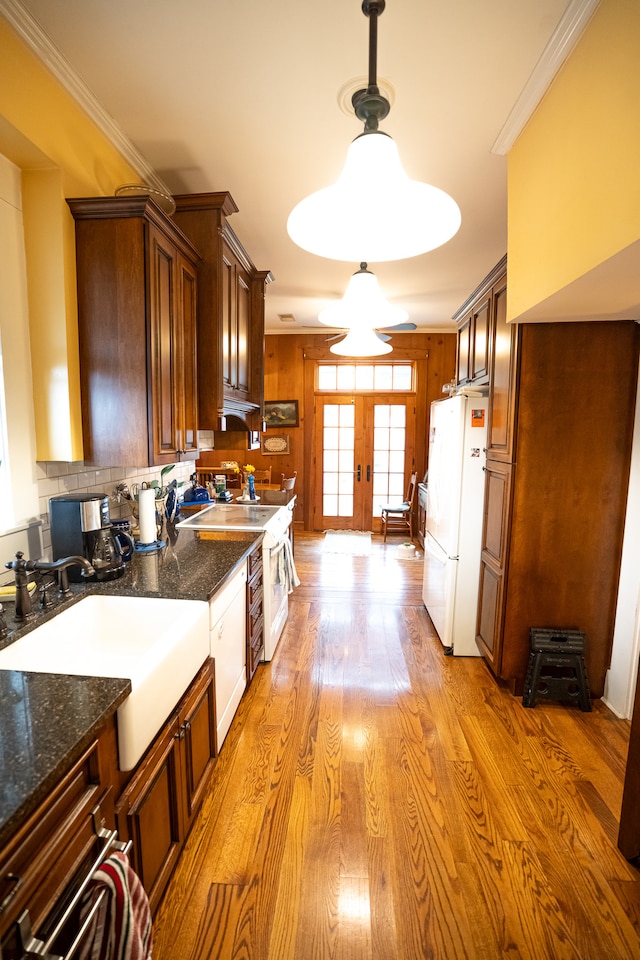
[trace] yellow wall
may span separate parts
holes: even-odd
[[[508,159],[508,251],[509,273],[508,316],[512,320],[640,239],[640,2],[636,0],[603,0],[576,47],[511,150]]]
[[[83,460],[81,435],[75,275],[74,223],[64,197],[111,195],[119,184],[139,180],[138,175],[46,68],[0,16],[0,152],[23,170],[22,184],[32,362],[36,416],[36,447],[38,460]]]

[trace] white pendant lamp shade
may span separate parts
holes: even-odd
[[[391,352],[392,347],[378,337],[371,327],[355,327],[350,329],[344,339],[332,345],[329,350],[336,355],[354,357],[367,357],[381,355]]]
[[[389,327],[408,321],[408,313],[402,308],[390,305],[384,298],[380,290],[377,278],[374,274],[366,269],[366,263],[362,263],[359,271],[353,274],[342,299],[319,313],[318,319],[321,323],[334,327],[352,328],[356,326],[367,326],[371,328]]]
[[[350,144],[344,169],[336,183],[305,198],[293,210],[288,218],[287,229],[292,240],[302,248],[314,254],[335,260],[381,262],[403,259],[425,253],[447,242],[460,229],[461,215],[457,203],[445,192],[433,186],[409,178],[402,166],[394,139],[377,130],[362,134]]]

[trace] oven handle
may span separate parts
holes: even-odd
[[[283,537],[275,543],[274,546],[269,548],[271,556],[275,556],[279,553],[284,549],[288,539],[287,537]]]
[[[23,953],[23,960],[33,957],[40,957],[44,960],[71,960],[88,928],[93,917],[107,891],[102,891],[97,898],[68,951],[64,957],[49,952],[51,948],[79,903],[94,875],[113,849],[127,854],[131,848],[133,841],[121,842],[117,839],[117,830],[107,830],[97,825],[101,822],[100,808],[96,807],[92,812],[96,833],[103,843],[98,855],[75,892],[70,902],[46,941],[39,940],[32,936],[30,915],[28,909],[23,910],[17,921],[18,933]]]

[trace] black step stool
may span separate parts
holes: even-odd
[[[578,701],[581,710],[590,711],[591,707],[584,653],[584,634],[574,630],[557,630],[542,628],[530,628],[530,654],[522,702],[524,707],[534,707],[536,699],[561,700]]]

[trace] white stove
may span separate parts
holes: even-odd
[[[283,528],[288,530],[291,520],[290,511],[285,507],[238,503],[216,503],[180,522],[175,526],[187,528],[197,531],[262,531],[278,537]]]
[[[295,497],[285,506],[272,506],[257,504],[233,503],[217,503],[202,510],[177,524],[177,528],[186,528],[193,531],[264,532],[262,544],[263,556],[264,624],[264,648],[263,659],[268,662],[273,656],[288,616],[288,596],[294,586],[299,583],[293,561],[293,553],[289,536]]]

